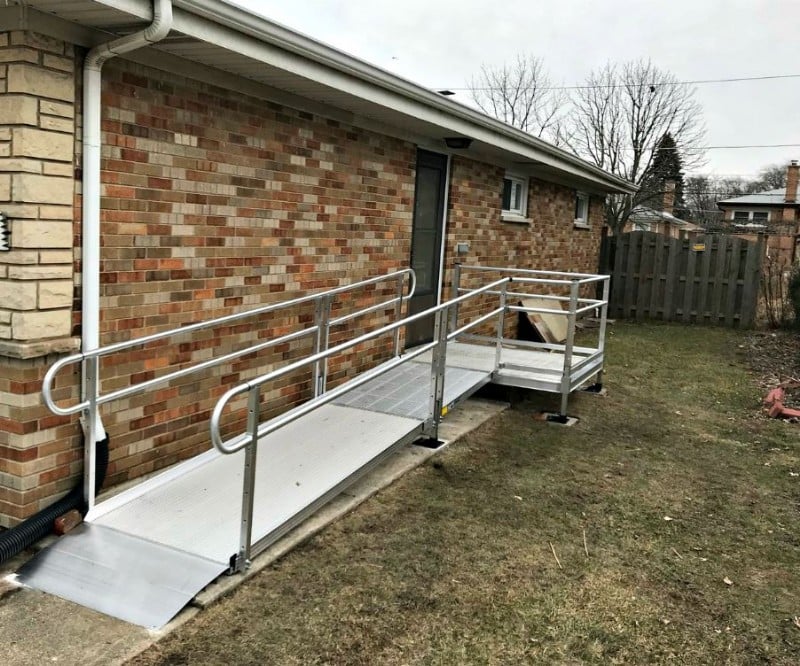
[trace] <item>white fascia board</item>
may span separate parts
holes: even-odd
[[[320,84],[440,127],[444,134],[463,135],[496,147],[514,156],[544,164],[580,179],[594,183],[606,191],[633,193],[638,189],[632,184],[537,138],[433,92],[245,10],[216,0],[174,0],[174,29],[193,38],[271,65]],[[150,0],[96,0],[101,4],[126,12],[143,20],[151,18],[152,9]]]

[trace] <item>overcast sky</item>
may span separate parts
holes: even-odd
[[[800,74],[800,0],[506,0],[499,2],[468,0],[294,0],[233,0],[251,10],[431,89],[463,87],[482,64],[500,64],[522,51],[542,57],[554,83],[581,84],[589,72],[607,62],[646,58],[683,80]],[[696,96],[704,108],[708,145],[800,144],[800,78],[696,85]],[[787,148],[708,150],[706,173],[753,175],[763,166],[800,158],[800,146]],[[456,99],[468,103],[469,92],[458,91]]]

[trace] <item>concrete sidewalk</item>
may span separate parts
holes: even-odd
[[[6,666],[38,666],[45,663],[65,664],[78,666],[122,664],[189,620],[197,613],[302,543],[441,450],[432,450],[416,446],[408,446],[398,451],[254,560],[250,569],[243,575],[223,576],[208,586],[170,623],[161,629],[153,631],[123,622],[50,595],[0,581],[0,643],[3,647],[2,663]],[[507,408],[507,403],[471,398],[449,413],[440,428],[440,438],[450,444]],[[0,576],[15,571],[31,554],[27,553],[3,565]]]

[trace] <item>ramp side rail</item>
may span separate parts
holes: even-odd
[[[539,367],[536,372],[560,375],[559,390],[561,398],[559,420],[566,421],[567,406],[570,392],[586,379],[583,372],[588,366],[596,365],[600,368],[596,375],[596,387],[601,386],[606,333],[610,283],[610,275],[527,269],[494,267],[456,263],[451,290],[451,298],[475,290],[461,286],[462,274],[466,271],[473,271],[478,273],[511,275],[516,284],[569,291],[568,297],[554,294],[513,291],[505,291],[506,298],[528,298],[534,296],[539,299],[568,304],[566,309],[522,306],[507,304],[507,312],[542,313],[567,317],[567,335],[564,343],[535,342],[509,339],[504,337],[500,341],[484,336],[469,335],[463,337],[498,343],[562,353],[563,363],[559,371]],[[575,346],[576,319],[589,313],[600,311],[596,347]],[[580,296],[581,289],[591,285],[599,285],[603,296],[593,299]],[[458,318],[458,306],[451,311],[449,326],[452,331],[456,329]],[[504,363],[503,367],[513,370],[527,369]],[[582,357],[578,363],[572,363],[575,355]]]
[[[215,447],[224,454],[232,454],[245,448],[239,551],[232,563],[232,571],[240,571],[246,568],[252,555],[261,549],[252,542],[253,507],[255,491],[255,475],[258,443],[260,439],[351,390],[422,354],[432,351],[429,411],[422,430],[423,435],[435,438],[442,415],[447,342],[475,327],[494,318],[498,318],[495,363],[499,366],[504,316],[506,309],[506,288],[513,278],[504,277],[451,300],[399,320],[242,383],[223,394],[214,408],[210,421],[211,440]],[[262,387],[302,367],[317,363],[363,343],[395,332],[411,323],[434,315],[434,331],[433,340],[361,374],[348,382],[314,397],[299,407],[262,423],[260,419],[260,399]],[[449,332],[447,324],[450,312],[460,304],[483,294],[498,295],[499,305],[457,329]],[[226,407],[236,396],[247,394],[247,431],[224,440],[221,433],[221,424]]]
[[[65,416],[81,413],[84,432],[84,494],[88,509],[93,509],[95,502],[95,445],[102,437],[102,428],[99,424],[99,409],[103,405],[159,387],[169,382],[284,343],[312,336],[315,356],[313,388],[315,396],[325,392],[327,378],[327,355],[322,353],[328,348],[331,329],[359,317],[393,307],[395,320],[401,318],[403,305],[413,296],[416,286],[416,277],[412,269],[407,268],[327,290],[188,325],[66,356],[52,365],[44,377],[42,388],[43,401],[54,414]],[[100,359],[133,348],[168,339],[238,322],[246,319],[310,303],[314,304],[314,324],[310,326],[203,361],[103,394],[100,384]],[[333,318],[330,311],[335,297],[373,285],[396,282],[397,290],[393,297]],[[82,380],[81,401],[65,406],[59,405],[53,397],[53,389],[56,377],[65,367],[81,363]],[[396,329],[393,343],[395,357],[400,353],[400,330]]]

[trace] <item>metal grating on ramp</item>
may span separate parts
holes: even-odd
[[[431,368],[428,363],[411,362],[400,366],[351,391],[334,401],[334,404],[423,420],[428,416],[430,409]],[[443,405],[450,405],[468,396],[488,381],[490,376],[488,372],[452,367],[446,367]]]

